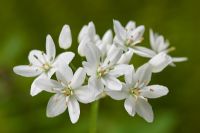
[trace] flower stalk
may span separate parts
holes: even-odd
[[[97,127],[98,115],[99,101],[94,101],[96,102],[92,103],[91,110],[90,124],[89,133],[96,133],[97,131]]]

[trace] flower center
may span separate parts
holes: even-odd
[[[108,69],[104,69],[101,67],[100,66],[97,70],[97,76],[100,77],[101,77],[108,73]]]
[[[65,96],[69,96],[73,95],[73,92],[70,86],[69,86],[65,88],[64,88],[62,92]]]
[[[140,89],[138,88],[131,88],[130,91],[131,94],[134,95],[139,96],[140,94]]]
[[[42,67],[44,71],[50,71],[48,70],[52,67],[47,63],[45,63],[45,65],[44,63]]]

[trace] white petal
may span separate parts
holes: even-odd
[[[46,90],[45,91],[53,93],[58,91],[62,88],[64,87],[58,82],[58,81],[46,78],[42,78],[38,79],[35,83],[36,86],[42,90]]]
[[[78,68],[76,72],[75,72],[70,84],[73,89],[75,89],[79,87],[83,84],[85,80],[86,74],[83,68],[81,67],[79,68]]]
[[[138,51],[139,51],[138,54],[139,55],[143,57],[151,58],[157,54],[153,51],[147,48],[140,46],[136,46],[135,45],[134,50],[137,50],[137,51],[136,52],[137,55],[137,52]]]
[[[109,28],[109,30],[107,30],[102,39],[103,43],[110,44],[112,44],[113,38],[112,32]]]
[[[117,47],[113,44],[109,50],[107,54],[107,56],[104,62],[104,65],[109,65],[107,64],[112,65],[113,65],[117,63],[117,62],[120,58],[122,54],[122,49],[121,49]]]
[[[96,78],[97,77],[90,77],[88,81],[88,88],[91,90],[93,90],[95,98],[96,97],[97,97],[103,92],[104,88],[104,86],[101,80]]]
[[[83,103],[89,103],[94,101],[95,99],[95,94],[92,88],[90,88],[87,86],[83,86],[75,90],[74,91],[74,92],[76,96],[77,100]]]
[[[88,29],[88,26],[86,25],[84,25],[79,33],[78,38],[78,39],[79,44],[84,38],[87,33]]]
[[[100,51],[96,45],[90,44],[86,44],[85,54],[87,61],[91,63],[92,64],[94,64],[94,66],[98,66],[99,65],[100,57]]]
[[[49,35],[47,35],[46,40],[46,53],[49,60],[49,61],[53,61],[55,59],[56,53],[55,45],[53,40],[51,36]]]
[[[95,26],[93,22],[89,22],[88,27],[88,36],[91,40],[92,41],[94,42],[95,40],[96,35],[96,31]]]
[[[105,93],[106,91],[107,96],[108,95],[113,99],[117,100],[121,100],[125,99],[128,95],[129,93],[125,90],[127,89],[123,89],[120,91],[113,91],[109,89],[106,88]]]
[[[137,69],[135,77],[137,79],[135,79],[141,86],[141,84],[146,85],[150,82],[152,73],[151,70],[151,66],[150,68],[148,63],[147,63],[143,65]]]
[[[156,73],[159,72],[160,72],[171,63],[172,63],[172,58],[163,52],[160,53],[152,58],[149,62],[149,63],[152,68],[152,72]]]
[[[58,67],[61,66],[65,65],[64,66],[69,64],[73,59],[75,55],[73,52],[65,52],[63,53],[62,53],[59,55],[58,56],[55,60],[54,65],[54,66]]]
[[[118,91],[122,89],[122,85],[120,81],[121,80],[119,80],[116,78],[112,76],[108,75],[107,75],[103,77],[102,80],[104,84],[108,89],[113,90],[118,90]]]
[[[115,77],[117,77],[128,74],[131,70],[132,69],[132,65],[122,64],[118,64],[120,65],[117,65],[113,68],[115,69],[110,70],[109,74]]]
[[[96,75],[97,66],[93,64],[90,62],[83,62],[82,64],[84,68],[86,73],[88,74],[86,75],[93,76],[91,75]]]
[[[56,94],[52,96],[49,101],[47,107],[47,109],[46,113],[47,117],[54,117],[59,115],[63,113],[67,108],[67,104],[66,97],[64,95],[60,94]]]
[[[133,31],[130,35],[131,35],[131,39],[133,39],[135,43],[135,44],[141,42],[142,40],[143,35],[145,30],[145,28],[142,24],[142,26],[139,26],[134,30]]]
[[[164,86],[158,85],[150,85],[152,86],[147,86],[142,89],[141,88],[140,95],[142,95],[143,97],[150,98],[157,98],[162,96],[167,95],[168,91],[168,88]]]
[[[188,60],[188,58],[186,57],[174,57],[172,58],[173,62],[183,62]]]
[[[119,40],[124,41],[125,41],[126,37],[126,32],[124,28],[119,21],[115,20],[113,20],[114,28],[115,33]]]
[[[59,81],[66,84],[66,85],[70,82],[71,82],[73,76],[73,72],[71,68],[69,66],[65,65],[66,66],[60,66],[58,70],[56,72],[56,76],[58,81]]]
[[[135,107],[136,103],[136,98],[132,96],[129,96],[125,101],[124,106],[129,115],[134,116],[135,114],[135,109],[136,111]]]
[[[132,49],[129,49],[126,53],[122,54],[122,55],[119,60],[118,63],[119,64],[129,64],[129,62],[130,62],[134,52],[133,51]]]
[[[156,39],[152,29],[151,28],[149,33],[150,35],[150,44],[152,48],[155,52],[158,52],[157,48],[158,48],[156,41]]]
[[[136,106],[135,106],[137,114],[144,118],[147,122],[153,122],[153,116],[154,118],[153,114],[153,111],[151,106],[147,101],[146,99],[139,97],[138,97],[136,102]]]
[[[41,69],[40,71],[38,67],[31,66],[27,65],[21,65],[19,66],[15,66],[13,69],[13,71],[17,74],[21,76],[28,77],[34,77],[42,73]]]
[[[135,72],[134,67],[135,66],[131,65],[131,69],[128,70],[130,71],[126,74],[125,75],[125,80],[126,84],[130,84],[128,85],[133,84],[135,84]]]
[[[61,31],[59,38],[59,44],[60,48],[67,49],[71,46],[72,42],[72,39],[70,27],[68,25],[64,25]]]
[[[126,26],[125,28],[129,31],[134,30],[136,27],[136,23],[133,21],[129,21]]]
[[[32,50],[31,52],[30,50],[28,57],[30,64],[34,65],[35,66],[41,66],[46,63],[45,55],[44,52],[37,50]]]
[[[30,94],[31,96],[35,96],[41,92],[43,90],[39,88],[38,87],[36,84],[36,81],[42,78],[48,78],[46,74],[42,74],[36,78],[31,85]]]
[[[78,121],[80,114],[80,107],[78,102],[74,97],[70,97],[68,103],[68,110],[71,122],[74,124],[75,123]]]
[[[85,36],[81,41],[79,44],[78,48],[78,52],[80,56],[85,56],[86,52],[87,48],[86,50],[86,44],[90,43],[90,38],[89,40],[88,36]],[[93,44],[92,43],[92,45],[93,45]]]

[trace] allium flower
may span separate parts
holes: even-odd
[[[102,95],[100,94],[104,92],[104,86],[111,90],[120,90],[122,89],[122,85],[120,80],[116,78],[126,73],[128,68],[129,68],[129,65],[123,64],[116,64],[120,58],[122,54],[122,50],[118,48],[114,45],[112,45],[106,56],[106,58],[102,58],[101,55],[101,53],[99,49],[96,45],[89,44],[87,45],[86,46],[86,56],[87,62],[83,62],[83,66],[88,76],[89,75],[90,77],[88,83],[88,87],[97,90],[97,95]]]
[[[78,101],[82,102],[83,103],[88,103],[93,101],[94,99],[92,92],[87,86],[88,85],[83,86],[84,81],[86,75],[83,69],[84,68],[78,68],[74,75],[70,67],[66,66],[61,66],[56,72],[56,76],[58,81],[51,79],[40,79],[36,81],[36,83],[37,87],[42,89],[43,90],[52,93],[56,93],[50,99],[47,106],[47,117],[54,117],[59,115],[65,111],[68,108],[69,115],[72,123],[76,123],[78,121],[80,113],[80,109]]]
[[[152,50],[151,52],[148,52],[150,57],[156,56],[155,55],[160,53],[163,52],[167,54],[172,51],[175,50],[175,47],[171,47],[169,48],[170,45],[168,40],[164,40],[164,37],[161,35],[159,35],[155,33],[151,30],[150,31],[150,42]],[[180,62],[185,61],[188,59],[185,57],[172,57],[172,62],[176,63],[174,62]],[[170,65],[174,65],[176,64],[172,64]]]
[[[129,115],[134,116],[136,113],[142,117],[148,122],[152,122],[153,120],[153,113],[151,105],[148,102],[147,98],[157,98],[165,95],[169,92],[168,91],[167,87],[159,85],[148,85],[151,79],[151,68],[148,64],[144,64],[144,65],[138,68],[136,72],[135,72],[133,66],[130,73],[125,75],[125,84],[123,84],[123,87],[121,91],[109,91],[106,93],[114,99],[119,100],[126,99],[124,105],[125,108]]]
[[[69,64],[75,56],[74,53],[70,52],[65,52],[61,54],[56,58],[55,59],[56,53],[56,51],[55,46],[53,40],[49,34],[46,39],[46,53],[45,53],[42,51],[38,50],[34,50],[30,51],[28,58],[30,63],[30,65],[22,65],[14,67],[13,69],[16,74],[26,77],[37,77],[33,82],[31,86],[31,90],[30,94],[33,96],[34,96],[41,92],[41,91],[42,90],[35,86],[35,82],[40,78],[48,77],[49,78],[53,75],[59,65],[60,64],[64,63]]]
[[[115,44],[119,46],[124,50],[126,51],[126,50],[130,49],[135,53],[143,57],[149,57],[149,54],[145,51],[146,49],[146,48],[139,46],[137,46],[137,44],[142,42],[143,38],[143,34],[145,30],[145,27],[143,25],[136,27],[136,26],[135,22],[131,21],[128,22],[126,26],[127,27],[123,27],[119,21],[115,20],[113,21],[114,25],[114,30],[116,35],[114,39]],[[143,50],[144,48],[145,50]],[[147,52],[149,52],[148,50]]]

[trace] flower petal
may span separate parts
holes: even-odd
[[[111,90],[118,90],[118,91],[122,89],[122,83],[120,82],[121,81],[116,78],[112,76],[108,75],[107,75],[103,77],[102,80],[102,81],[107,88]]]
[[[132,96],[129,96],[125,101],[124,106],[129,115],[134,116],[135,114],[136,106],[135,108],[136,104],[136,98]]]
[[[109,74],[115,77],[117,77],[128,74],[131,70],[132,69],[132,65],[122,64],[118,64],[120,65],[117,65],[113,68],[115,69],[110,70]]]
[[[139,84],[144,86],[148,84],[150,82],[152,73],[151,70],[151,68],[147,62],[146,64],[145,64],[138,68],[136,72],[135,79],[138,83],[139,81]]]
[[[101,80],[96,78],[97,77],[90,77],[88,81],[88,88],[94,92],[95,99],[96,98],[98,98],[104,90],[104,86]]]
[[[135,46],[134,49],[136,54],[137,54],[143,57],[151,58],[157,54],[154,52],[154,51],[144,47],[140,46]]]
[[[49,35],[47,35],[46,40],[46,53],[49,60],[49,61],[53,61],[55,59],[56,53],[55,45],[53,40],[51,36]]]
[[[162,52],[158,54],[152,58],[149,62],[150,65],[152,69],[152,73],[153,72],[155,73],[160,72],[171,63],[172,63],[172,58],[165,53],[163,52]]]
[[[136,103],[135,108],[138,115],[142,117],[148,122],[153,122],[153,116],[154,118],[153,111],[151,106],[147,101],[147,100],[141,97],[138,97]]]
[[[70,27],[68,25],[64,25],[61,31],[59,38],[59,44],[60,48],[67,49],[71,46],[72,42],[72,39]]]
[[[42,90],[49,92],[54,93],[58,91],[62,88],[64,87],[58,82],[58,81],[46,78],[41,78],[39,79],[35,82],[35,85]]]
[[[39,67],[46,63],[46,58],[44,52],[43,52],[39,50],[32,50],[31,52],[30,50],[28,57],[30,64],[35,65],[33,66],[38,66]]]
[[[47,75],[46,74],[42,74],[36,78],[31,85],[30,94],[31,96],[35,96],[41,92],[43,90],[39,88],[38,87],[36,84],[36,81],[42,78],[47,78]]]
[[[83,68],[81,67],[79,68],[78,68],[76,72],[75,72],[70,84],[73,89],[75,89],[79,87],[83,84],[85,80],[86,74]]]
[[[65,52],[63,53],[62,53],[59,55],[58,56],[55,60],[54,65],[56,67],[68,65],[73,59],[75,55],[73,52]]]
[[[125,99],[128,95],[129,94],[126,90],[126,89],[123,88],[121,91],[113,91],[109,89],[106,88],[105,91],[107,95],[108,95],[113,99],[117,100],[121,100]]]
[[[168,88],[164,86],[158,85],[150,85],[152,86],[147,86],[142,89],[141,88],[140,95],[142,95],[143,97],[150,98],[157,98],[162,96],[167,95],[168,91]]]
[[[68,110],[70,118],[70,119],[73,124],[77,122],[79,118],[80,114],[80,107],[78,101],[74,98],[76,97],[70,97],[68,103]]]
[[[58,70],[56,72],[56,76],[57,80],[61,82],[66,84],[66,85],[70,83],[68,82],[71,82],[73,76],[73,72],[71,68],[69,66],[65,65],[66,66],[60,66]]]
[[[92,89],[87,86],[83,86],[75,90],[74,91],[74,92],[76,96],[77,100],[83,103],[89,103],[94,101],[96,97],[95,98],[95,94],[93,90],[94,89]]]
[[[112,30],[108,29],[110,30],[107,30],[103,36],[102,40],[104,44],[105,43],[108,44],[112,44],[113,39]]]
[[[118,63],[119,64],[129,64],[129,62],[130,62],[134,52],[132,49],[129,49],[126,53],[122,54],[122,55],[119,60]]]
[[[136,23],[133,21],[129,21],[126,26],[125,28],[129,31],[131,31],[135,29],[136,27]]]
[[[56,94],[52,96],[49,101],[47,106],[47,110],[46,113],[47,117],[54,117],[59,115],[63,113],[67,108],[67,104],[66,97],[62,94]]]
[[[13,71],[17,74],[21,76],[28,77],[33,77],[37,76],[43,72],[37,68],[39,67],[37,67],[26,65],[21,65],[19,66],[15,66],[13,69]]]
[[[135,84],[136,80],[135,82],[135,70],[133,65],[132,64],[130,68],[132,68],[128,70],[130,71],[126,74],[125,75],[125,80],[126,84],[131,85],[131,84]]]
[[[172,58],[173,62],[183,62],[188,60],[188,58],[186,57],[174,57]]]
[[[84,25],[79,33],[78,38],[78,39],[79,44],[84,38],[87,33],[88,29],[88,26],[86,25]]]
[[[114,31],[117,37],[120,41],[125,41],[126,37],[126,32],[124,28],[118,20],[113,20],[114,27]]]

